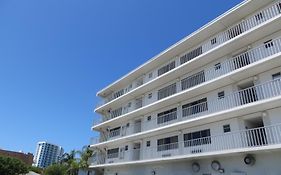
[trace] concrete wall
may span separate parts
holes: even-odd
[[[252,154],[256,160],[253,166],[246,165],[244,162],[244,157],[248,154],[244,154],[244,153],[232,155],[220,157],[210,157],[202,159],[188,160],[184,160],[175,162],[165,163],[152,164],[138,165],[132,165],[124,167],[116,168],[107,168],[103,171],[105,175],[116,175],[116,173],[119,175],[152,175],[152,171],[156,171],[156,175],[222,175],[220,174],[229,175],[280,175],[281,170],[281,166],[278,165],[281,161],[281,150],[278,151],[262,153],[256,153]],[[222,169],[224,169],[224,173],[220,173],[215,171],[211,168],[211,164],[213,160],[219,161]],[[195,162],[199,163],[200,167],[200,171],[197,173],[193,172],[191,164]]]

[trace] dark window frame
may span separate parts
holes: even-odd
[[[187,133],[183,135],[184,141],[184,147],[201,146],[199,145],[211,144],[211,134],[210,129],[206,129],[204,130],[203,130]]]

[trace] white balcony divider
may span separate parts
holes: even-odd
[[[142,98],[139,98],[135,100],[135,109],[139,109],[139,108],[143,107],[143,102]]]
[[[138,149],[133,149],[132,152],[132,160],[140,160],[140,154],[141,152],[140,151],[142,150]]]
[[[276,125],[267,126],[256,128],[248,129],[226,133],[220,135],[216,135],[212,136],[179,142],[153,147],[143,148],[138,151],[142,155],[138,156],[134,156],[128,161],[131,162],[141,160],[152,160],[157,158],[166,157],[181,156],[190,154],[195,155],[199,153],[209,153],[217,151],[222,151],[239,149],[244,148],[254,148],[258,147],[261,148],[265,146],[269,146],[279,144],[281,144],[281,123]],[[112,158],[110,157],[118,158],[117,154],[113,155],[115,156],[110,155],[106,156]],[[135,155],[135,150],[129,151],[130,152]],[[139,159],[135,158],[139,156]],[[116,160],[115,163],[119,163]]]
[[[241,22],[234,25],[225,31],[222,32],[216,35],[211,37],[203,43],[201,43],[199,47],[203,46],[202,47],[202,53],[191,59],[193,59],[206,52],[224,43],[229,40],[234,38],[239,35],[273,18],[281,14],[280,6],[281,2],[279,1],[278,1],[274,3],[269,7],[258,12],[252,16],[248,18],[241,21]],[[134,81],[136,85],[129,90],[121,93],[105,100],[99,103],[98,103],[97,107],[101,106],[113,100],[122,96],[132,90],[140,86],[145,83],[143,77],[138,79]]]

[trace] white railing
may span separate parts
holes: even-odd
[[[200,104],[193,105],[189,107],[185,108],[182,109],[182,117],[186,117],[199,114],[202,115],[202,112],[208,111],[208,102],[206,101],[207,102],[198,103]]]
[[[118,158],[119,156],[119,152],[115,153],[113,153],[107,154],[107,159],[109,159]]]
[[[119,116],[123,114],[123,109],[121,106],[120,108],[113,110],[110,112],[110,118],[112,119]]]
[[[157,117],[157,124],[160,125],[164,123],[169,123],[169,122],[177,119],[177,111],[173,111],[175,112],[171,112],[167,114]]]
[[[157,151],[165,151],[169,150],[178,149],[179,145],[179,143],[177,142],[173,143],[167,144],[158,145],[157,147]]]
[[[225,31],[222,32],[212,37],[208,40],[206,41],[202,44],[203,52],[203,53],[208,51],[229,40],[263,23],[271,19],[280,14],[280,10],[278,8],[278,3],[280,3],[280,1],[278,1],[271,6],[258,12],[246,19],[234,25]],[[215,38],[216,42],[212,44],[211,40]]]
[[[206,69],[203,75],[202,71],[191,76],[187,78],[182,79],[182,91],[201,84],[201,83],[209,81],[224,75],[251,64],[266,58],[269,56],[276,54],[281,52],[281,38],[277,38],[273,40],[254,48],[240,54],[230,59],[220,63],[220,64],[215,67],[213,66]],[[206,76],[203,79],[202,75]],[[190,84],[187,85],[187,80]],[[194,78],[197,77],[201,77],[197,79]],[[163,94],[166,96],[167,94],[168,93]]]
[[[162,157],[167,157],[190,155],[195,155],[199,153],[209,153],[217,151],[221,151],[230,150],[235,151],[235,149],[247,148],[251,149],[252,148],[269,146],[279,144],[281,144],[281,123],[276,125],[267,126],[256,128],[248,129],[226,133],[219,135],[210,136],[208,137],[189,140],[174,143],[153,147],[143,148],[137,151],[138,155],[139,153],[142,155],[134,156],[127,162],[130,162],[140,160],[151,160]],[[107,155],[108,159],[113,158],[119,158],[117,152],[116,154],[108,156]],[[136,150],[131,150],[127,153],[136,154]],[[183,137],[183,135],[179,135],[179,137]],[[119,161],[114,161],[117,163]]]
[[[172,95],[176,93],[177,93],[177,88],[176,83],[174,83],[170,85],[158,90],[158,100],[160,100],[167,97]]]
[[[281,95],[281,79],[276,79],[264,83],[247,88],[222,97],[215,100],[204,102],[194,105],[182,109],[182,115],[176,115],[176,111],[166,115],[172,120],[167,120],[161,117],[160,119],[162,123],[158,123],[158,118],[150,121],[146,121],[145,127],[145,131],[173,123],[198,117],[234,108],[235,107],[242,106],[251,103],[267,99]]]
[[[109,132],[109,138],[111,138],[115,137],[120,136],[121,131],[121,127],[120,129],[114,130]]]
[[[278,1],[274,3],[273,2],[272,6],[262,10],[250,17],[241,21],[241,22],[234,25],[225,31],[222,32],[216,35],[211,37],[203,43],[199,44],[202,46],[202,52],[200,55],[224,43],[229,40],[234,38],[239,35],[273,18],[281,14],[280,5],[281,1]],[[136,81],[136,86],[131,88],[130,90],[121,95],[116,98],[118,98],[122,96],[132,90],[140,86],[145,83],[143,79],[143,78],[139,80],[138,79],[134,81]],[[96,106],[98,107],[113,100],[114,98],[110,98],[100,103]],[[193,59],[199,56],[199,55],[193,58]]]
[[[181,86],[182,90],[188,89],[195,86],[200,84],[204,82],[205,82],[205,75],[204,71],[201,71],[188,77],[181,80]]]

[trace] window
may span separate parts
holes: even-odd
[[[148,77],[151,78],[152,78],[152,75],[154,74],[150,73],[149,73]]]
[[[272,77],[273,80],[281,78],[281,72],[280,72],[273,74]]]
[[[166,150],[177,149],[178,147],[178,136],[171,136],[173,137],[169,137],[157,140],[157,151],[162,151]]]
[[[125,146],[125,151],[129,150],[128,149],[128,145]]]
[[[110,137],[114,137],[120,135],[120,128],[122,127],[117,127],[109,130],[110,134]]]
[[[177,108],[173,108],[173,109],[168,110],[157,114],[157,124],[160,124],[168,122],[172,120],[178,119],[177,118]]]
[[[119,155],[118,156],[119,152],[119,148],[113,148],[115,149],[111,149],[107,150],[107,156],[109,159],[112,158],[117,158]]]
[[[263,15],[261,11],[260,13],[259,13],[256,15],[255,16],[256,21],[259,21],[263,19]]]
[[[211,138],[210,129],[205,129],[207,130],[203,130],[190,133],[184,134],[184,146],[187,147],[202,145],[207,144],[211,144]]]
[[[197,73],[181,80],[181,84],[182,90],[188,89],[204,82],[205,82],[205,75],[204,71],[201,71]]]
[[[218,99],[221,99],[225,97],[225,95],[224,91],[220,91],[222,92],[218,92]]]
[[[126,127],[129,127],[130,125],[130,123],[128,123],[127,122]]]
[[[149,93],[148,95],[148,99],[151,99],[152,97],[152,93]]]
[[[174,94],[176,93],[176,83],[175,83],[173,84],[172,84],[168,86],[158,90],[158,100],[159,100]]]
[[[214,65],[215,70],[217,70],[221,69],[221,63],[218,63]]]
[[[212,38],[214,39],[211,39],[211,44],[213,45],[217,43],[217,42],[216,38]]]
[[[182,108],[182,113],[183,117],[185,117],[196,114],[202,112],[207,111],[208,109],[207,98],[204,98],[199,100],[183,105]]]
[[[180,64],[183,64],[202,54],[202,46],[199,47],[180,57]]]
[[[267,49],[273,46],[273,44],[272,40],[272,39],[265,42],[264,43],[265,48],[267,48]]]
[[[147,147],[150,147],[151,144],[150,141],[147,141],[146,144]]]
[[[169,64],[164,66],[159,69],[158,70],[158,76],[159,76],[175,68],[175,61],[174,61],[170,63]]]
[[[231,132],[231,129],[229,124],[225,125],[223,125],[223,129],[224,133]]]
[[[131,107],[131,102],[129,102],[128,105],[128,107]]]

